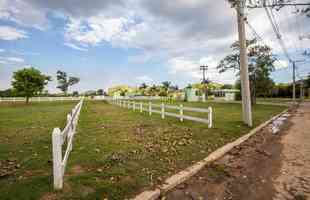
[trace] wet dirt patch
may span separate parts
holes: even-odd
[[[41,200],[57,200],[57,195],[54,193],[47,193],[43,195],[40,199]]]

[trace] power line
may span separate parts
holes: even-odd
[[[278,40],[281,48],[284,53],[284,54],[287,58],[290,61],[288,62],[292,62],[292,60],[290,56],[289,55],[284,42],[281,35],[279,28],[279,27],[272,16],[271,11],[270,13],[270,8],[265,7],[265,11],[270,22],[272,26],[272,28],[274,32],[275,33]]]
[[[259,39],[263,44],[263,45],[268,46],[264,40],[257,32],[254,28],[248,21],[249,20],[245,20],[245,22],[249,28],[250,28],[255,38]],[[282,67],[280,69],[276,69],[276,70],[280,70],[287,69],[288,67],[283,65],[283,64],[277,57],[273,57],[275,58],[275,62],[276,60]]]
[[[266,4],[265,1],[260,5],[247,5],[247,8],[253,9],[256,8],[277,8],[279,9],[285,6],[310,6],[310,3],[288,3],[290,2],[286,3],[276,3]]]

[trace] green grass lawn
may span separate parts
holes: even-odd
[[[63,191],[54,193],[52,189],[52,179],[51,175],[52,165],[49,161],[51,157],[51,136],[52,128],[56,126],[63,126],[65,121],[66,113],[73,107],[74,103],[45,103],[29,105],[11,106],[0,104],[0,139],[1,143],[0,152],[0,159],[4,161],[13,158],[13,162],[21,164],[12,175],[0,178],[0,199],[120,199],[129,198],[140,192],[160,183],[169,176],[189,166],[194,162],[206,157],[210,152],[248,132],[250,129],[241,123],[241,104],[211,103],[182,103],[187,106],[204,107],[212,106],[214,111],[214,128],[208,129],[206,124],[188,121],[181,123],[175,118],[167,118],[163,121],[158,113],[150,116],[146,113],[140,113],[103,102],[94,102],[88,101],[83,105],[78,128],[78,132],[75,137],[72,152],[70,156],[65,177],[65,186]],[[254,109],[254,123],[257,125],[285,109],[285,107],[267,105],[256,105]],[[207,113],[203,114],[188,113],[196,116],[207,117]]]
[[[46,192],[51,190],[51,181],[52,163],[51,134],[54,127],[64,127],[67,113],[72,109],[76,102],[46,102],[44,103],[32,103],[28,106],[23,103],[0,103],[0,190],[0,199],[36,199]]]

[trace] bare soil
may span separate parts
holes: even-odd
[[[284,199],[291,200],[306,200],[310,199],[310,103],[303,103],[297,108],[290,110],[291,117],[282,126],[280,132],[273,134],[270,125],[266,127],[239,147],[235,148],[221,159],[213,164],[206,167],[193,177],[167,194],[163,199],[174,200],[190,200],[194,199],[201,200],[207,199],[212,200],[230,199],[235,200],[280,200]]]

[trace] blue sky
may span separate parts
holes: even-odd
[[[199,65],[206,64],[210,66],[208,77],[214,81],[222,83],[233,83],[235,79],[234,72],[219,74],[215,68],[220,59],[228,53],[230,44],[237,39],[235,12],[226,1],[219,1],[215,5],[214,1],[196,0],[178,0],[174,2],[162,0],[153,1],[149,0],[93,0],[92,4],[82,0],[55,1],[51,0],[0,0],[0,90],[10,87],[11,76],[14,71],[26,67],[33,66],[54,77],[57,70],[64,70],[70,75],[80,77],[82,82],[70,89],[82,91],[109,87],[118,84],[127,84],[134,86],[145,82],[152,84],[168,80],[182,87],[189,83],[200,82]],[[293,8],[288,8],[276,13],[276,17],[290,53],[294,58],[303,59],[299,54],[310,46],[309,38],[299,39],[299,36],[309,36],[309,20],[302,16],[293,15]],[[273,49],[280,61],[277,65],[277,70],[272,76],[278,82],[291,82],[291,69],[277,42],[263,10],[252,10],[247,12],[249,21],[256,30]],[[300,75],[307,74],[307,64],[299,65]],[[57,92],[55,80],[48,85],[48,89],[52,92]],[[251,38],[252,34],[249,29],[246,34]]]

